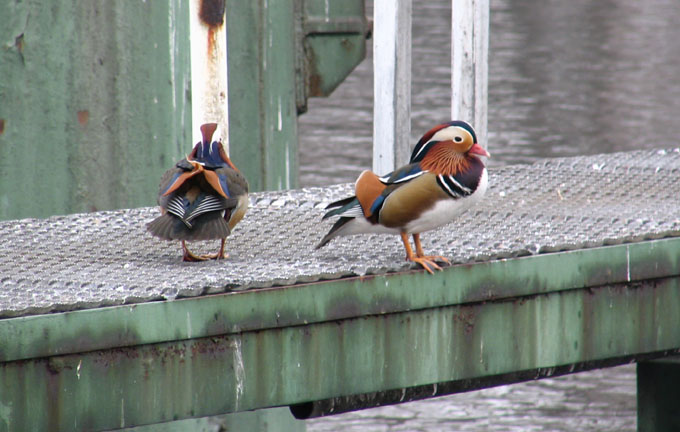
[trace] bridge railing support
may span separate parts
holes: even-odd
[[[204,123],[213,122],[218,124],[225,151],[229,153],[228,104],[227,41],[227,27],[224,2],[208,2],[200,0],[191,0],[190,5],[190,42],[192,104],[192,138],[191,146],[201,139],[199,126]]]
[[[374,115],[373,132],[374,136],[373,157],[373,171],[383,175],[408,161],[410,150],[411,74],[411,30],[412,0],[407,0],[396,2],[392,0],[376,0],[374,6],[373,54],[374,58]]]
[[[374,7],[374,104],[373,169],[376,173],[384,174],[407,162],[410,154],[411,70],[411,22],[412,0],[394,2],[390,0],[376,0]],[[452,118],[468,121],[476,128],[479,142],[486,148],[487,124],[488,64],[489,0],[452,0],[452,61],[451,106]]]
[[[458,119],[470,122],[475,128],[480,144],[487,147],[488,63],[489,17],[489,0],[452,0],[452,90],[451,105],[452,119]]]

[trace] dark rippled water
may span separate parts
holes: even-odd
[[[636,431],[635,368],[631,365],[576,374],[564,377],[498,387],[421,401],[354,412],[307,421],[307,432],[417,432],[451,431],[468,432],[496,431],[515,432],[549,431],[554,432],[632,432]]]
[[[491,166],[531,162],[541,158],[676,146],[680,140],[677,124],[680,112],[680,6],[676,0],[572,0],[567,2],[555,0],[491,0],[489,87],[489,148],[494,157],[488,162]],[[371,166],[372,127],[372,59],[368,57],[329,99],[311,99],[308,113],[300,117],[299,128],[301,139],[301,185],[308,186],[353,181],[362,170]],[[426,129],[450,117],[450,0],[414,0],[413,32],[412,133],[413,143]]]
[[[680,141],[677,125],[680,114],[680,7],[676,0],[543,0],[491,0],[491,19],[489,81],[489,148],[493,156],[489,166],[531,162],[542,158],[677,146]],[[635,367],[631,365],[388,407],[384,407],[309,421],[307,431],[635,431]],[[310,100],[310,111],[300,118],[301,150],[301,185],[308,186],[354,181],[359,172],[371,166],[372,112],[372,61],[370,55],[330,98]],[[414,0],[413,32],[412,137],[414,142],[421,133],[450,116],[450,0]]]

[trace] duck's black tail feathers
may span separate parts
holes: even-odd
[[[330,203],[325,209],[332,209],[325,214],[322,219],[326,219],[333,216],[340,215],[351,208],[359,204],[359,203],[355,195],[347,198]]]
[[[322,239],[316,247],[318,249],[324,246],[331,240],[337,236],[340,235],[339,230],[346,224],[354,219],[353,217],[342,217],[338,219],[330,230]]]
[[[196,217],[192,222],[192,228],[190,228],[179,218],[169,213],[160,216],[147,224],[147,230],[153,235],[162,239],[169,240],[201,240],[222,239],[227,237],[230,233],[229,225],[219,212],[211,212]]]

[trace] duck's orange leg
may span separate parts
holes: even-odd
[[[446,257],[439,255],[425,255],[422,247],[419,234],[413,234],[414,243],[416,248],[416,256],[421,258],[425,258],[429,260],[435,260],[445,262],[446,264],[450,264],[450,261]]]
[[[423,256],[417,256],[413,251],[410,245],[408,235],[404,232],[400,233],[403,244],[406,250],[406,260],[415,262],[422,266],[423,268],[431,274],[434,274],[433,269],[442,270],[440,266],[436,264],[434,260],[429,257]]]
[[[213,259],[217,260],[222,259],[226,259],[228,256],[225,251],[225,246],[226,240],[224,237],[222,240],[221,238],[221,243],[219,251],[216,255],[211,255],[210,258]]]
[[[196,255],[191,252],[186,245],[186,242],[183,240],[181,241],[183,253],[183,261],[188,262],[197,262],[204,261],[208,259],[210,259],[203,256]]]
[[[196,255],[191,252],[187,247],[185,241],[182,241],[182,246],[184,254],[183,257],[183,261],[194,262],[204,261],[212,259],[218,260],[227,258],[229,256],[225,252],[225,247],[226,239],[221,239],[221,243],[220,248],[217,254],[201,255]]]

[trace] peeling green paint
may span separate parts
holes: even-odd
[[[20,407],[11,415],[15,430],[38,430],[46,424],[59,425],[62,431],[77,420],[82,430],[127,426],[291,404],[320,399],[489,376],[506,375],[505,383],[517,379],[515,372],[549,368],[576,363],[652,353],[680,347],[680,285],[677,278],[647,284],[573,290],[530,297],[521,301],[506,300],[451,306],[256,331],[205,338],[73,354],[0,364],[0,381],[4,383],[0,403]],[[657,327],[668,328],[659,338]],[[579,320],[577,311],[586,311]],[[637,325],[621,325],[629,320]],[[36,410],[42,415],[27,414]],[[113,410],[100,407],[121,407]]]
[[[0,320],[0,338],[23,343],[2,344],[0,403],[3,407],[0,431],[35,430],[48,424],[64,429],[76,422],[81,430],[131,426],[359,395],[408,389],[409,396],[431,386],[433,393],[511,382],[680,352],[680,239],[661,240],[449,267],[432,277],[418,272],[341,280],[163,302]],[[355,399],[354,409],[370,402],[368,397]]]

